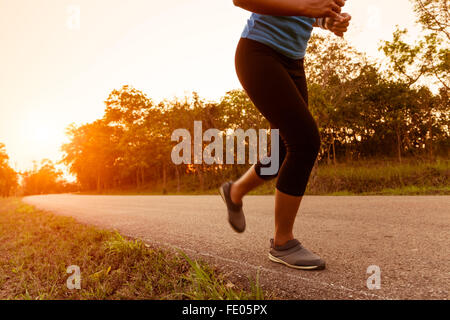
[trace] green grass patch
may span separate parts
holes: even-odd
[[[0,299],[28,299],[33,300],[46,299],[264,299],[265,295],[261,289],[258,279],[234,283],[216,268],[204,262],[188,258],[184,253],[155,247],[138,240],[126,238],[116,232],[105,231],[78,223],[72,218],[59,216],[38,210],[21,202],[18,198],[0,199]],[[68,289],[67,280],[71,275],[67,271],[68,266],[79,266],[81,273],[81,289]]]
[[[344,163],[335,165],[321,165],[315,170],[308,185],[307,194],[320,195],[402,195],[450,195],[450,170],[449,161],[437,161],[432,163],[411,161],[403,163],[388,161],[369,161],[367,162],[359,162],[348,164]]]
[[[353,161],[348,163],[328,164],[320,164],[312,172],[306,191],[306,195],[450,195],[450,161],[442,159],[432,162],[413,159],[406,159],[401,163],[391,159],[383,160],[372,159],[364,161]],[[168,180],[166,195],[217,195],[217,189],[221,182],[236,179],[246,170],[242,167],[231,176],[204,175],[205,185],[205,190],[199,190],[199,181],[195,175],[184,176],[181,181],[181,190],[176,193],[177,188],[174,180]],[[139,189],[134,188],[111,190],[104,190],[101,194],[114,195],[162,195],[163,186],[159,183],[145,185]],[[249,193],[253,195],[273,195],[276,184],[276,178],[262,185]],[[83,194],[99,194],[95,192],[84,192]]]
[[[373,192],[367,192],[361,195],[407,195],[411,196],[424,195],[450,195],[450,186],[437,187],[429,186],[417,187],[419,186],[407,186],[395,189],[389,188],[383,189],[379,191]]]

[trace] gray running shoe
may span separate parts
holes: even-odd
[[[230,224],[235,231],[240,233],[244,232],[246,226],[245,217],[242,208],[242,204],[238,205],[231,201],[230,190],[233,183],[232,181],[228,181],[221,185],[219,192],[222,198],[227,206],[228,212],[228,220]]]
[[[321,258],[302,246],[300,242],[296,239],[291,240],[282,246],[275,246],[272,238],[271,241],[271,248],[269,254],[269,259],[274,262],[280,263],[292,268],[298,269],[309,270],[320,270],[325,268],[325,262]]]

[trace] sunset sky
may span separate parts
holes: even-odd
[[[32,161],[47,158],[55,161],[61,159],[60,146],[65,141],[64,130],[72,122],[82,124],[103,117],[104,101],[111,90],[127,84],[143,91],[157,102],[164,98],[183,95],[195,90],[203,97],[210,99],[218,99],[228,90],[241,87],[235,74],[234,63],[234,52],[242,30],[250,13],[234,6],[231,0],[70,0],[0,0],[0,142],[4,143],[14,168],[21,170],[32,168]],[[345,37],[358,49],[376,58],[380,39],[390,39],[396,23],[411,30],[417,30],[412,6],[408,0],[348,0],[344,11],[349,12],[353,17],[351,28]],[[80,26],[76,24],[76,13],[80,8]]]

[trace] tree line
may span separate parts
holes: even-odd
[[[418,157],[431,160],[437,157],[448,157],[449,143],[449,98],[448,75],[449,68],[448,23],[448,9],[442,0],[414,0],[418,21],[423,27],[421,38],[412,44],[406,42],[407,31],[397,28],[392,40],[381,43],[380,50],[385,53],[387,68],[381,68],[380,64],[369,60],[365,55],[351,47],[346,41],[333,37],[313,36],[308,47],[305,64],[309,87],[309,108],[318,123],[322,142],[319,161],[329,163],[357,160],[376,157],[395,157],[400,163],[406,157]],[[243,90],[230,90],[218,101],[206,101],[195,92],[181,99],[176,98],[156,103],[141,91],[130,86],[124,86],[111,92],[105,102],[106,107],[103,118],[91,123],[79,126],[71,125],[67,131],[71,141],[61,148],[65,155],[62,161],[77,178],[82,188],[88,190],[99,190],[132,186],[139,188],[146,185],[158,183],[166,191],[168,181],[176,181],[173,192],[182,190],[182,181],[192,179],[201,190],[214,187],[219,181],[240,174],[248,166],[237,165],[173,164],[170,157],[172,149],[176,143],[171,140],[171,133],[178,128],[188,129],[194,136],[193,127],[194,121],[202,121],[204,131],[213,128],[226,132],[239,128],[245,130],[250,129],[269,128],[269,124],[257,110]],[[424,83],[430,83],[439,88],[437,93],[433,93]]]
[[[48,159],[43,159],[40,163],[34,162],[34,166],[33,169],[17,172],[9,165],[9,157],[7,154],[5,145],[0,142],[0,197],[5,197],[23,195],[25,196],[30,195],[56,193],[71,192],[78,191],[79,187],[77,183],[71,183],[66,181],[63,177],[63,172],[57,169],[52,161]]]

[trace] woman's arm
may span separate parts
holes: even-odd
[[[319,27],[323,29],[328,30],[335,34],[336,36],[343,37],[344,33],[347,32],[350,20],[352,18],[350,14],[346,13],[340,13],[341,19],[337,20],[334,18],[327,17],[323,18],[320,18],[316,19],[316,23],[314,23],[313,27]]]
[[[319,17],[333,17],[339,20],[339,14],[341,11],[341,7],[345,5],[345,0],[233,0],[233,3],[237,6],[249,11],[260,14],[279,16],[303,16],[316,18]]]

